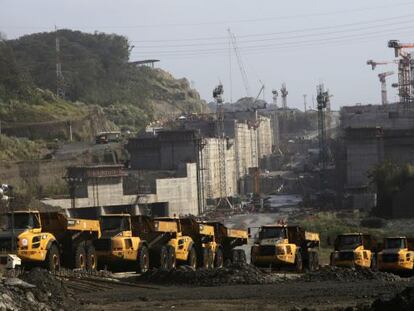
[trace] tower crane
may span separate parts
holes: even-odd
[[[378,65],[384,65],[391,64],[393,63],[398,64],[398,60],[386,61],[375,61],[371,59],[366,62],[366,63],[372,67],[372,70],[375,70]]]
[[[408,52],[404,51],[404,49],[414,48],[414,43],[402,43],[398,40],[391,40],[387,43],[389,48],[393,48],[395,53],[395,57],[399,57],[398,64],[398,85],[400,101],[407,103],[411,102],[413,98],[413,87],[412,85],[413,79],[412,75],[414,70],[414,65],[412,61],[411,56]]]
[[[384,105],[388,104],[387,93],[386,78],[394,74],[396,72],[392,71],[387,71],[389,72],[385,72],[378,74],[378,77],[381,84],[381,95],[382,105]]]
[[[239,49],[237,44],[237,40],[235,34],[231,32],[232,31],[229,27],[228,30],[230,41],[235,53],[239,68],[243,82],[247,97],[250,97],[250,90],[246,71],[243,64]]]

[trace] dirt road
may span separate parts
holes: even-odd
[[[278,284],[264,285],[242,285],[213,287],[159,286],[155,289],[135,288],[117,288],[109,292],[105,291],[83,294],[79,294],[79,299],[84,310],[196,310],[200,311],[223,310],[247,310],[251,311],[258,310],[298,310],[305,308],[320,310],[331,310],[336,307],[356,306],[358,304],[368,304],[380,297],[387,298],[401,291],[408,286],[414,286],[414,281],[409,279],[403,279],[395,282],[371,281],[345,282],[330,281],[320,282],[289,281]]]

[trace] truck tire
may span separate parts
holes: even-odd
[[[95,247],[91,244],[86,247],[86,269],[89,271],[96,271],[98,266],[98,262]]]
[[[52,244],[49,249],[47,253],[46,260],[45,265],[46,263],[46,268],[52,272],[58,271],[60,268],[60,256],[58,247],[54,244]]]
[[[143,245],[139,248],[137,258],[137,268],[136,272],[140,274],[145,273],[149,270],[149,254],[147,246]]]
[[[206,248],[202,248],[202,253],[199,259],[199,266],[205,269],[209,269],[209,253],[210,249]]]
[[[295,271],[299,273],[303,271],[303,264],[302,257],[300,252],[297,252],[295,256]]]
[[[168,252],[168,265],[167,269],[170,270],[175,269],[176,267],[176,255],[174,247],[173,247],[169,245],[167,248]]]
[[[378,269],[377,260],[376,255],[372,255],[371,260],[370,269],[373,271],[377,271]]]
[[[76,269],[80,269],[85,270],[86,268],[87,257],[85,248],[84,244],[78,244],[75,250],[74,264],[74,268]]]
[[[223,252],[221,248],[218,248],[215,255],[214,260],[214,267],[217,268],[222,268],[223,266],[224,260],[223,256]]]
[[[238,250],[234,250],[234,248],[231,253],[231,262],[234,263],[238,263],[240,259],[239,258],[239,254]]]
[[[241,249],[238,249],[240,250],[236,250],[238,251],[238,255],[239,263],[247,263],[247,260],[245,251]]]
[[[212,250],[213,249],[208,249],[208,269],[213,269],[214,267],[214,254]]]
[[[194,247],[191,247],[191,248],[188,255],[187,261],[187,265],[194,269],[194,271],[197,267],[197,256],[196,251]]]
[[[168,269],[168,250],[166,246],[162,246],[158,254],[159,257],[158,258],[159,266],[157,266],[161,269],[166,270]]]
[[[314,271],[317,271],[319,268],[319,256],[318,252],[314,252]]]

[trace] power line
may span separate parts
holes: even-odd
[[[410,19],[406,21],[401,21],[398,23],[392,22],[394,23],[389,23],[356,28],[354,29],[345,29],[333,31],[304,34],[284,36],[285,37],[279,37],[265,38],[249,40],[238,40],[238,42],[242,44],[245,43],[259,42],[279,40],[288,39],[299,38],[314,37],[318,37],[324,35],[341,33],[354,32],[370,29],[376,29],[378,32],[380,27],[386,27],[386,29],[390,29],[390,26],[396,26],[400,25],[414,23],[411,16]],[[140,45],[136,47],[143,48],[154,48],[177,47],[204,46],[219,45],[224,45],[223,42],[203,42],[203,43],[168,45]],[[288,34],[288,32],[284,32],[284,34]],[[256,35],[259,36],[264,36],[262,35]],[[135,41],[129,41],[132,42],[137,42]]]

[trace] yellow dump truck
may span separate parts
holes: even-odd
[[[160,268],[168,270],[175,268],[178,260],[179,264],[184,263],[191,265],[195,268],[195,260],[188,262],[189,258],[188,255],[193,243],[191,238],[187,236],[183,236],[180,230],[180,224],[177,218],[170,218],[152,219],[147,216],[132,216],[132,227],[138,232],[141,237],[147,241],[151,260],[150,261],[150,268]]]
[[[330,261],[331,265],[345,267],[355,267],[376,269],[376,241],[370,235],[361,233],[348,233],[344,234],[338,235],[334,243],[334,250],[331,254]]]
[[[100,236],[99,222],[95,220],[77,219],[67,217],[63,214],[57,212],[43,213],[36,211],[17,211],[15,212],[6,214],[6,225],[4,229],[0,234],[0,251],[16,253],[21,260],[23,265],[42,265],[53,271],[58,270],[61,265],[69,268],[96,269],[97,263],[97,256],[92,241]]]
[[[121,266],[123,270],[131,268],[138,273],[148,272],[150,259],[147,242],[140,237],[139,232],[133,229],[131,222],[131,216],[128,214],[111,214],[107,215],[102,215],[99,219],[101,231],[101,237],[93,242],[102,267],[104,265],[119,269]],[[122,262],[122,266],[118,264]]]
[[[281,268],[293,268],[298,272],[302,272],[304,268],[311,270],[316,270],[319,266],[319,257],[318,253],[320,242],[319,234],[305,231],[302,227],[296,226],[278,224],[276,225],[267,225],[258,228],[254,244],[251,249],[251,263],[256,266],[260,267]],[[250,227],[249,231],[251,235]]]
[[[414,254],[414,238],[408,238],[403,236],[401,237],[388,237],[384,239],[383,245],[383,249],[379,252],[377,257],[378,261],[378,269],[382,271],[409,273],[413,272]]]
[[[207,222],[206,224],[214,227],[214,240],[205,245],[212,249],[214,257],[214,267],[222,267],[225,263],[242,262],[246,262],[246,252],[242,249],[234,249],[237,247],[247,244],[248,240],[248,233],[246,230],[232,229],[228,228],[223,224],[219,222]]]
[[[176,229],[177,231],[172,239],[167,243],[175,249],[176,258],[177,264],[184,264],[192,267],[193,268],[201,267],[208,268],[213,267],[214,259],[211,243],[214,243],[214,227],[206,224],[200,224],[193,218],[189,217],[185,218],[168,217],[154,218],[154,224],[160,228],[166,223],[172,223],[176,225]]]

